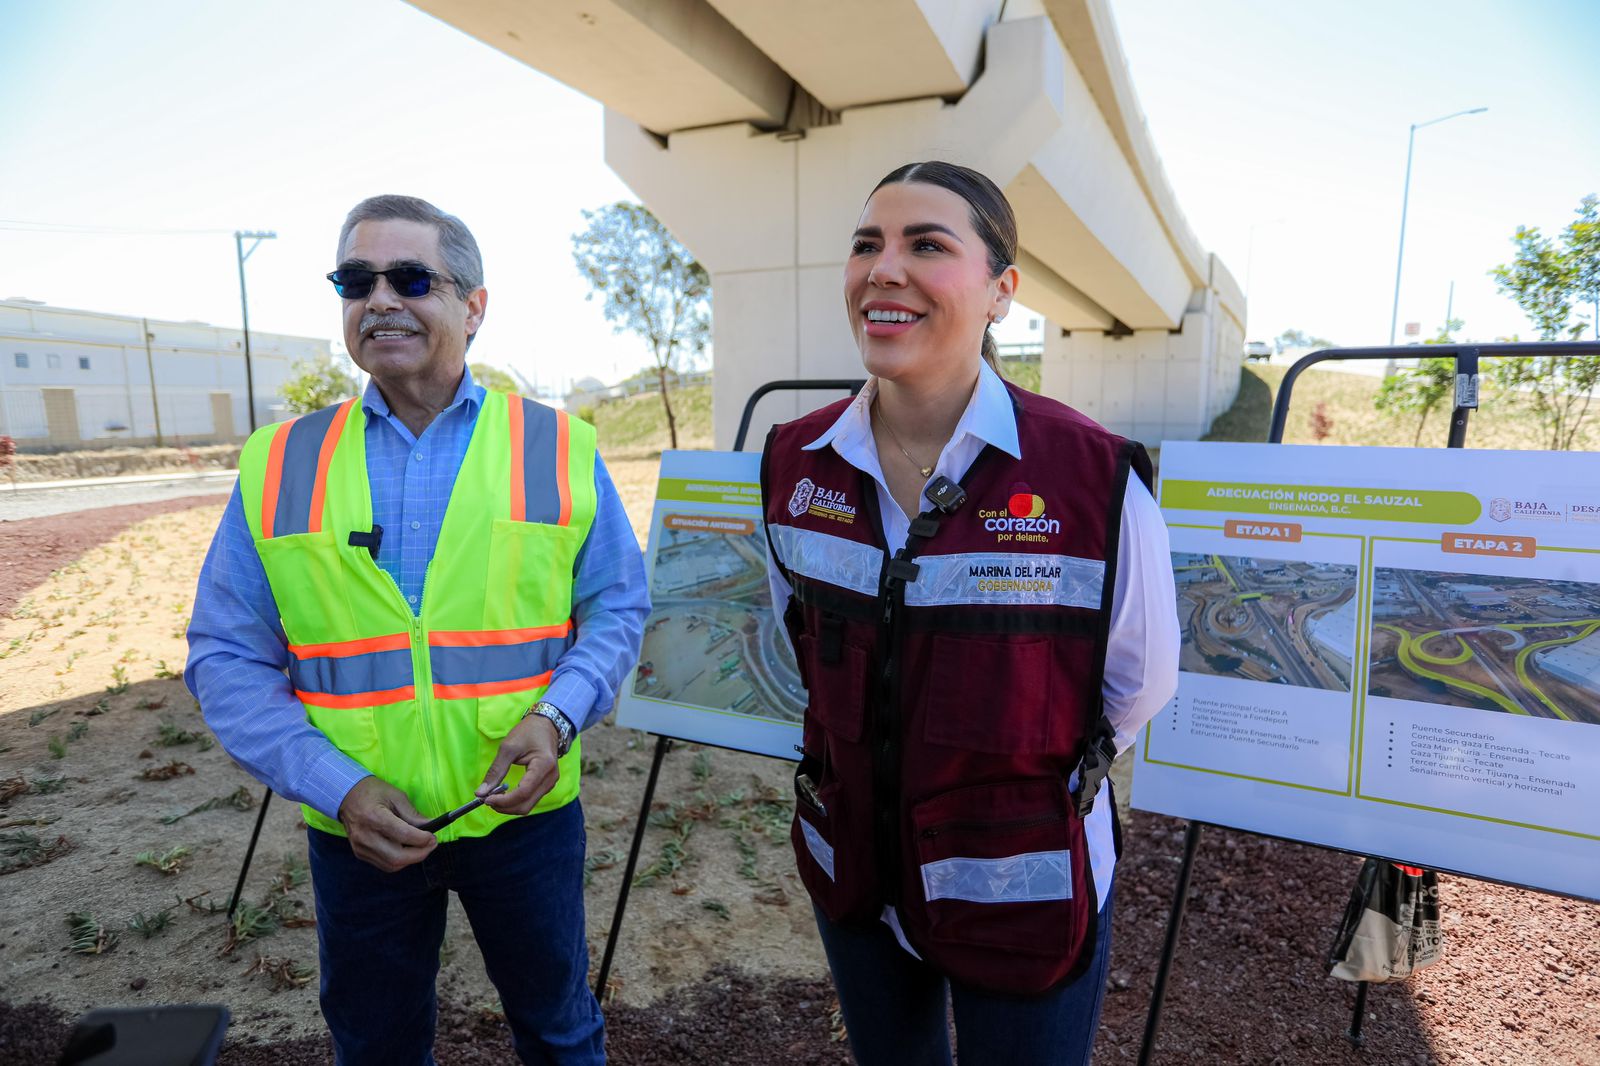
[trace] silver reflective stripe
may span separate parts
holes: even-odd
[[[1101,604],[1105,562],[1068,556],[994,552],[941,555],[920,555],[915,560],[920,570],[917,579],[906,586],[906,603],[915,606],[938,606],[971,604],[1044,605],[1096,608]]]
[[[795,573],[871,596],[877,595],[884,554],[878,548],[821,532],[784,525],[772,525],[770,529],[775,547],[784,566]]]
[[[804,818],[800,818],[801,829],[810,854],[831,880],[835,880],[834,869],[834,849],[825,841],[817,830]]]
[[[957,857],[922,865],[921,870],[926,900],[952,899],[983,903],[1024,902],[1072,899],[1070,852],[1063,850],[1026,853],[1008,857],[988,859]]]

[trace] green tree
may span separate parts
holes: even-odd
[[[1591,194],[1583,198],[1577,211],[1578,218],[1566,228],[1564,236],[1569,254],[1573,259],[1574,282],[1573,293],[1575,298],[1591,307],[1590,330],[1591,337],[1600,337],[1600,199]]]
[[[1590,323],[1572,320],[1574,300],[1600,301],[1600,235],[1596,235],[1597,206],[1593,195],[1582,200],[1577,221],[1567,227],[1559,241],[1541,234],[1537,228],[1518,227],[1512,239],[1516,252],[1513,260],[1490,271],[1500,292],[1512,298],[1539,330],[1542,340],[1579,339]],[[1571,449],[1589,412],[1595,388],[1600,385],[1600,356],[1511,358],[1496,360],[1491,369],[1494,379],[1512,398],[1531,404],[1547,434],[1550,449]]]
[[[507,371],[486,363],[474,363],[469,366],[475,382],[491,392],[516,393],[520,391],[518,383]]]
[[[1376,409],[1394,414],[1416,414],[1418,418],[1413,446],[1420,446],[1426,422],[1433,409],[1446,400],[1453,400],[1457,364],[1453,358],[1434,357],[1421,359],[1416,367],[1402,369],[1385,379],[1375,401]],[[1454,334],[1465,325],[1461,319],[1451,319],[1443,325],[1436,336],[1423,342],[1430,345],[1455,343]]]
[[[358,382],[346,358],[331,356],[325,359],[300,360],[293,365],[290,378],[283,384],[280,392],[290,411],[299,414],[314,412],[355,395],[358,390]]]
[[[594,289],[586,298],[599,294],[604,297],[603,313],[616,332],[630,331],[641,337],[651,350],[672,447],[677,448],[676,424],[669,396],[669,372],[676,374],[679,357],[686,352],[697,355],[703,351],[710,337],[710,275],[645,206],[636,203],[618,202],[584,214],[588,228],[572,237],[575,264]]]

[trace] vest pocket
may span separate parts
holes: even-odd
[[[1049,988],[1069,972],[1080,951],[1093,907],[1081,821],[1074,814],[1064,780],[1041,778],[960,788],[916,804],[912,817],[920,879],[925,935],[928,960],[956,978],[1002,991],[1035,992]]]
[[[324,733],[338,749],[377,774],[382,768],[380,764],[377,726],[374,707],[322,708],[307,704],[307,710],[310,723]]]
[[[1001,755],[1048,753],[1050,742],[1052,647],[1050,639],[1035,637],[1008,639],[942,635],[934,635],[930,641],[928,678],[923,688],[923,739],[931,744]]]
[[[255,539],[254,544],[267,574],[291,643],[321,643],[359,630],[346,593],[349,582],[340,557],[338,542],[331,530]]]
[[[836,739],[849,743],[859,742],[863,734],[868,670],[868,654],[865,649],[843,641],[842,637],[804,633],[799,638],[798,656],[803,675],[807,680],[808,698],[807,715]]]
[[[871,902],[874,876],[873,855],[865,840],[852,839],[845,794],[840,781],[816,786],[822,762],[811,755],[803,757],[796,771],[796,805],[791,837],[801,878],[810,895],[831,921],[840,922],[862,917]],[[802,778],[807,778],[809,785],[801,784]]]
[[[477,699],[477,728],[483,736],[496,745],[524,719],[528,710],[536,701],[524,692],[482,697]]]
[[[483,623],[485,629],[517,628],[521,619],[547,619],[552,624],[571,617],[571,590],[575,563],[586,531],[572,526],[496,519],[492,526],[487,563]]]

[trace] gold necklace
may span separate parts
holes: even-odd
[[[925,479],[930,477],[933,469],[932,465],[924,465],[918,462],[905,447],[896,433],[883,415],[880,409],[875,403],[873,409],[876,413],[879,421],[886,429],[897,447],[913,467],[917,469],[921,477]]]

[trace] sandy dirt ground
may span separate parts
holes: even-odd
[[[56,570],[13,597],[0,625],[0,842],[0,943],[0,1062],[51,1062],[70,1017],[94,1005],[226,1002],[234,1015],[228,1063],[330,1062],[316,1003],[316,950],[298,809],[275,799],[243,897],[262,927],[233,936],[222,914],[263,792],[212,740],[179,678],[195,578],[221,507],[214,503],[148,516],[73,560],[82,545],[63,537]],[[1163,1024],[1160,1063],[1600,1063],[1600,906],[1445,877],[1446,959],[1400,985],[1373,989],[1363,1051],[1343,1041],[1352,989],[1327,977],[1324,957],[1360,861],[1351,856],[1215,829],[1205,835]],[[667,758],[640,866],[654,874],[633,893],[606,1002],[615,1063],[847,1062],[811,914],[788,850],[788,764],[722,751],[678,745]],[[1179,822],[1135,812],[1125,821],[1127,852],[1119,877],[1111,979],[1096,1061],[1135,1062],[1183,835]],[[586,735],[583,799],[589,836],[588,934],[598,966],[655,739],[605,723]],[[503,1062],[510,1049],[463,914],[454,908],[441,961],[441,1063]],[[637,530],[647,523],[656,463],[635,460],[611,465]],[[146,939],[129,921],[161,922],[170,923]],[[12,571],[0,557],[0,596]]]

